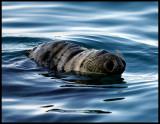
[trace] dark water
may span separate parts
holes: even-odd
[[[3,2],[2,5],[2,121],[5,122],[158,122],[158,2]],[[41,43],[48,41],[55,41],[58,40],[64,40],[84,46],[88,48],[105,49],[114,53],[117,48],[122,53],[127,65],[125,72],[120,77],[114,76],[110,77],[100,78],[96,75],[89,78],[84,76],[71,74],[69,75],[65,74],[61,76],[48,73],[47,70],[40,67],[26,56],[26,51]]]

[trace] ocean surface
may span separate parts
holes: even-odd
[[[2,122],[158,122],[158,2],[155,1],[151,2],[2,2],[2,57]],[[59,41],[63,40],[81,45],[87,48],[100,49],[104,49],[115,54],[118,49],[123,57],[127,64],[126,71],[120,76],[109,76],[100,78],[96,75],[92,77],[87,77],[84,75],[67,74],[55,75],[51,73],[46,69],[38,65],[27,56],[27,52],[34,47],[47,41]]]

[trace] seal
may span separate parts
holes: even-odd
[[[88,49],[83,47],[76,44],[70,43],[63,41],[58,41],[54,42],[46,42],[32,49],[29,53],[29,57],[35,61],[40,65],[44,66],[46,68],[64,72],[79,72],[96,73],[100,73],[110,75],[121,75],[124,71],[126,66],[126,62],[121,57],[111,53],[105,50]]]

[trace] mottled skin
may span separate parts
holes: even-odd
[[[125,69],[126,65],[125,61],[120,57],[109,52],[105,50],[101,50],[89,49],[83,47],[75,44],[64,42],[66,41],[58,41],[56,42],[46,42],[34,48],[30,51],[29,56],[31,58],[37,62],[38,64],[42,65],[47,68],[62,71],[68,72],[72,71],[79,72],[86,72],[101,73],[109,75],[119,75],[123,73]]]

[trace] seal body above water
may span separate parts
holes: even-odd
[[[53,69],[61,71],[69,72],[71,71],[86,72],[101,73],[109,75],[119,75],[123,73],[125,69],[126,65],[126,62],[120,57],[105,50],[88,49],[83,47],[76,44],[69,43],[64,41],[57,41],[55,42],[46,42],[32,49],[29,54],[29,57],[36,61],[39,64],[49,69]]]

